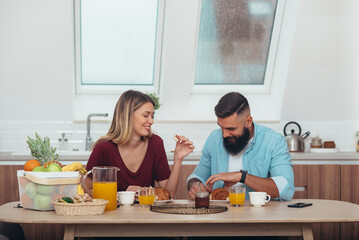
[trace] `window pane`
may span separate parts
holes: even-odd
[[[202,0],[200,23],[198,44],[195,77],[195,84],[264,84],[265,73],[276,7],[277,0]]]
[[[157,14],[158,4],[158,0],[81,0],[81,72],[83,85],[131,85],[135,84],[142,85],[153,85],[154,64],[156,48]]]

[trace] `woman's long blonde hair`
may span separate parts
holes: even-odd
[[[107,133],[107,134],[99,138],[96,142],[91,148],[92,150],[100,140],[110,140],[117,144],[124,144],[128,142],[133,132],[133,116],[134,112],[144,104],[148,102],[152,103],[154,107],[155,105],[153,99],[148,95],[138,91],[130,90],[123,93],[120,97],[117,103],[114,111],[113,118],[110,128]],[[151,129],[149,135],[145,137],[141,137],[141,140],[144,141],[153,134]]]

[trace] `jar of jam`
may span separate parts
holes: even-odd
[[[195,207],[198,208],[209,208],[209,193],[207,192],[197,192],[195,195]]]

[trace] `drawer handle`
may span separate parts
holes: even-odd
[[[295,191],[298,192],[302,191],[306,191],[306,187],[295,187]]]

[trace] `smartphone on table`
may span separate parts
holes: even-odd
[[[312,206],[312,203],[296,203],[294,204],[289,204],[288,207],[301,208],[309,206]]]

